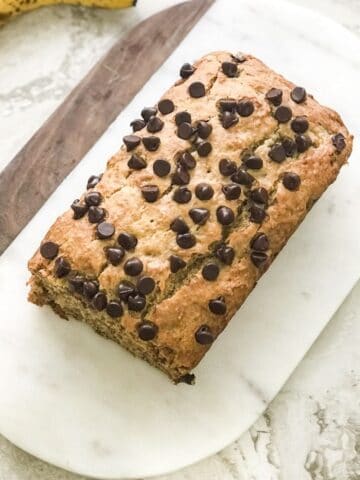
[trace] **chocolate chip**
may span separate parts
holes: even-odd
[[[190,175],[187,169],[182,166],[183,165],[178,165],[175,171],[172,176],[172,183],[176,185],[187,185],[190,181]]]
[[[200,120],[196,126],[196,130],[199,137],[203,139],[207,139],[210,135],[212,131],[212,126],[209,122]]]
[[[121,247],[111,247],[106,250],[106,256],[108,260],[112,265],[116,266],[120,264],[125,255],[125,250]]]
[[[252,253],[251,251],[250,257],[253,264],[257,267],[259,267],[267,261],[267,257],[268,258],[266,253],[258,251],[253,251]]]
[[[58,245],[52,241],[48,241],[43,243],[40,247],[40,253],[45,259],[49,259],[49,260],[53,259],[58,255],[59,249]]]
[[[304,153],[312,144],[312,142],[311,138],[307,135],[296,135],[295,138],[295,140],[298,152],[300,153]]]
[[[306,91],[303,87],[299,87],[297,86],[291,91],[290,95],[292,100],[297,103],[301,103],[305,101],[306,97]]]
[[[116,301],[117,300],[113,300],[107,303],[106,310],[107,313],[110,317],[115,318],[120,317],[123,313],[123,308],[120,302]]]
[[[92,305],[97,311],[101,311],[105,309],[107,305],[107,299],[106,295],[102,292],[98,292],[94,297],[92,301]]]
[[[61,278],[69,274],[71,270],[71,269],[70,265],[68,261],[62,257],[58,257],[55,261],[54,268],[54,274],[57,278]]]
[[[283,162],[286,158],[286,152],[283,145],[279,143],[275,143],[271,148],[268,155],[269,155],[270,159],[278,163],[279,163]]]
[[[344,135],[342,133],[338,133],[333,136],[332,137],[332,142],[335,147],[337,153],[340,153],[346,147],[346,143]]]
[[[264,233],[259,233],[255,235],[251,241],[250,246],[253,249],[259,251],[267,251],[269,248],[269,241],[267,237]]]
[[[263,166],[263,161],[261,158],[254,155],[253,155],[246,157],[243,162],[246,168],[253,169],[261,169]]]
[[[73,218],[75,219],[79,219],[83,217],[86,213],[88,209],[88,207],[86,204],[82,203],[81,203],[79,199],[75,199],[71,205],[71,209],[73,210]]]
[[[241,100],[237,105],[237,110],[238,114],[242,117],[246,117],[251,116],[254,111],[254,103],[248,100]]]
[[[175,273],[186,266],[186,262],[180,257],[175,255],[171,255],[169,258],[170,264],[170,269],[172,273]]]
[[[292,120],[291,125],[291,129],[296,133],[302,134],[306,132],[307,131],[309,127],[309,123],[306,117],[304,116],[297,116]]]
[[[144,276],[140,278],[139,278],[137,282],[137,288],[139,292],[143,295],[147,295],[151,293],[154,290],[155,286],[155,282],[153,278],[149,276]]]
[[[275,111],[274,116],[279,123],[286,123],[290,120],[292,116],[292,112],[290,108],[286,106],[279,106]]]
[[[138,295],[132,296],[130,295],[128,298],[128,310],[130,311],[134,311],[139,312],[145,308],[146,304],[146,300],[143,296],[136,294]],[[113,316],[120,316],[122,313],[119,315],[110,315]]]
[[[196,239],[194,235],[190,233],[186,233],[182,234],[177,234],[176,239],[176,241],[179,247],[184,249],[188,249],[193,247],[196,243]]]
[[[235,256],[235,252],[233,248],[232,247],[225,244],[221,244],[219,245],[218,245],[215,251],[215,254],[223,263],[227,265],[231,265],[233,261]]]
[[[189,77],[194,73],[195,69],[190,63],[187,63],[183,64],[180,70],[180,75],[183,79],[187,79]]]
[[[148,341],[153,340],[156,336],[158,331],[158,327],[153,323],[149,321],[142,321],[137,327],[138,337],[144,341]]]
[[[288,137],[285,137],[281,142],[284,149],[287,157],[293,157],[297,152],[297,147],[295,141]]]
[[[300,176],[295,173],[291,172],[285,172],[282,181],[285,188],[291,191],[295,191],[298,190],[301,182]]]
[[[143,269],[143,265],[142,261],[138,258],[136,257],[132,257],[125,262],[124,266],[124,270],[127,275],[131,276],[135,276],[139,275],[142,271]]]
[[[253,176],[248,173],[248,172],[241,168],[238,168],[236,172],[231,175],[231,177],[230,177],[232,181],[241,185],[250,186],[253,182],[255,180]]]
[[[235,218],[234,212],[229,207],[223,206],[217,207],[216,214],[218,222],[222,225],[229,225],[234,222]]]
[[[172,112],[174,112],[173,111],[175,107],[173,101],[169,99],[162,99],[158,104],[158,108],[161,114],[166,115]]]
[[[151,203],[155,202],[158,198],[160,193],[159,188],[158,186],[154,185],[146,185],[141,188],[141,192],[143,197],[147,202]]]
[[[214,191],[211,185],[206,183],[200,183],[196,186],[195,190],[195,194],[197,198],[204,201],[209,200],[213,197],[214,193]]]
[[[267,204],[268,200],[268,193],[266,189],[262,187],[258,187],[260,188],[256,188],[250,191],[250,197],[254,202],[262,204]]]
[[[265,97],[267,100],[275,106],[279,106],[281,103],[282,101],[283,91],[277,88],[272,88],[266,93]]]
[[[188,385],[195,385],[195,382],[196,378],[194,374],[187,373],[178,379],[179,384],[180,383],[184,383]]]
[[[159,159],[154,162],[153,166],[153,170],[156,175],[160,177],[164,177],[168,175],[170,173],[171,167],[170,163],[167,161],[163,159]]]
[[[212,281],[216,280],[216,279],[218,276],[220,271],[219,266],[215,263],[209,263],[203,267],[202,271],[202,275],[205,280]]]
[[[195,338],[198,343],[202,345],[206,345],[210,344],[214,341],[214,337],[211,331],[209,326],[205,325],[201,325],[195,334]]]
[[[157,113],[157,108],[155,107],[146,107],[141,111],[141,115],[145,121],[146,122],[148,122],[151,117],[156,115]]]
[[[102,201],[102,197],[100,193],[95,191],[94,191],[87,193],[85,196],[85,203],[89,206],[99,206]]]
[[[182,122],[178,127],[177,132],[177,136],[180,138],[185,140],[190,139],[194,132],[191,124],[186,122]]]
[[[187,151],[184,151],[180,156],[178,160],[178,163],[187,169],[191,169],[195,168],[196,164],[196,161],[194,157]]]
[[[173,197],[172,197],[174,201],[180,204],[184,204],[189,202],[191,200],[192,194],[190,190],[186,187],[178,187],[174,192]]]
[[[219,101],[219,105],[221,112],[230,112],[234,113],[236,110],[237,105],[237,101],[234,99],[228,98],[230,99],[222,99]]]
[[[151,136],[147,137],[143,137],[142,140],[144,147],[149,151],[155,151],[159,148],[160,144],[160,138],[155,136]]]
[[[73,292],[80,293],[78,294],[83,294],[83,288],[84,282],[85,280],[83,276],[76,274],[75,275],[69,278],[68,277],[68,281],[70,286],[70,290]]]
[[[194,208],[189,210],[189,215],[195,224],[202,225],[204,225],[207,221],[210,215],[210,213],[208,209],[202,208]]]
[[[219,165],[219,169],[220,173],[224,176],[229,176],[236,172],[237,170],[237,166],[236,162],[225,158],[224,158],[220,160]]]
[[[227,200],[235,200],[239,198],[241,193],[241,188],[238,184],[234,183],[230,183],[230,184],[223,185],[222,190]]]
[[[107,239],[112,237],[115,232],[115,229],[114,225],[108,222],[102,222],[97,225],[96,229],[98,238],[101,239]]]
[[[246,57],[242,52],[238,52],[235,54],[231,54],[231,56],[236,62],[241,63],[245,62],[247,58]]]
[[[223,62],[222,65],[222,70],[224,74],[228,77],[232,78],[237,76],[238,74],[238,70],[237,65],[236,63],[228,62]]]
[[[99,289],[99,286],[97,282],[95,281],[85,281],[83,285],[83,295],[89,300],[90,300],[95,296]]]
[[[138,241],[136,237],[132,234],[124,232],[120,233],[117,240],[119,245],[125,249],[126,250],[134,250],[137,245]]]
[[[95,281],[85,281],[84,277],[78,275],[68,280],[73,290],[83,295],[89,300],[91,300],[98,291],[99,287],[97,282]]]
[[[200,82],[194,82],[191,84],[190,85],[188,90],[191,97],[195,98],[199,98],[204,96],[205,94],[206,93],[204,84]]]
[[[93,281],[89,280],[83,283],[83,294],[88,300],[92,299],[99,289],[99,285],[97,281]]]
[[[147,128],[148,132],[153,133],[155,133],[161,131],[164,125],[164,122],[158,117],[154,116],[150,118],[147,124]]]
[[[227,129],[234,125],[238,123],[239,120],[237,116],[234,112],[225,111],[221,116],[221,123],[224,129]]]
[[[138,131],[142,129],[146,126],[146,122],[142,119],[134,119],[130,124],[131,128],[132,126],[133,132],[134,132]]]
[[[140,144],[141,140],[141,138],[135,135],[128,135],[123,137],[123,141],[127,149],[127,151],[130,151],[134,149]]]
[[[134,284],[130,282],[124,281],[126,282],[121,282],[118,287],[118,295],[120,299],[126,303],[127,303],[129,296],[135,296],[137,292]]]
[[[175,116],[175,122],[177,126],[185,122],[191,124],[191,114],[186,111],[180,111],[182,112],[178,112]]]
[[[171,222],[170,227],[170,229],[176,233],[181,233],[179,234],[187,233],[189,230],[189,228],[185,221],[182,217],[177,217]]]
[[[146,305],[146,299],[141,295],[138,294],[134,296],[130,295],[128,298],[128,309],[132,311],[136,311],[138,312],[144,309]]]
[[[200,142],[197,146],[197,151],[199,156],[204,157],[208,155],[209,155],[212,150],[212,144],[206,141],[202,141],[204,142]]]
[[[266,213],[263,207],[256,205],[252,205],[249,210],[250,214],[250,221],[254,223],[258,223],[258,224],[262,223],[266,216]]]
[[[104,220],[106,213],[105,209],[104,209],[100,207],[92,206],[89,208],[88,215],[88,219],[90,223],[98,223]]]
[[[224,297],[220,296],[218,298],[210,300],[208,305],[211,312],[217,315],[224,315],[226,312],[226,306]]]
[[[129,168],[136,170],[140,170],[146,168],[147,164],[145,160],[141,157],[135,154],[133,154],[129,160],[127,164]]]
[[[99,176],[93,175],[91,176],[90,176],[87,182],[87,189],[94,188],[100,181],[102,177],[102,175],[97,175]]]

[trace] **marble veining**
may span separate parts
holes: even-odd
[[[357,285],[308,354],[267,410],[241,438],[219,453],[197,464],[174,474],[157,477],[157,480],[289,480],[358,480],[360,476],[360,421],[359,412],[360,384],[360,355],[358,346],[360,338],[360,285]],[[0,30],[0,120],[0,134],[1,168],[86,72],[91,65],[119,35],[119,25],[125,29],[133,26],[137,13],[107,12],[66,7],[46,9],[20,18]],[[49,465],[27,454],[0,437],[0,480],[66,480],[85,479]],[[311,0],[292,1],[312,7],[350,27],[355,32],[360,32],[360,1],[318,0],[315,5]],[[92,451],[99,456],[111,454],[111,449],[94,438],[91,444]],[[29,59],[26,45],[29,35],[36,49],[47,54]],[[169,62],[166,74],[168,84],[172,81],[173,65]],[[327,209],[329,214],[336,215],[336,202],[328,202]],[[301,296],[310,300],[314,292],[304,288]],[[15,48],[23,62],[14,63]],[[58,389],[58,382],[49,382],[48,388]],[[31,437],[36,437],[36,424],[33,431],[25,432]],[[115,142],[109,142],[109,153],[116,148]],[[220,21],[212,17],[209,27]],[[47,25],[48,34],[44,35],[43,24]],[[268,391],[260,397],[270,398]],[[288,31],[292,20],[288,16]],[[54,45],[58,55],[54,55]],[[257,380],[255,388],[260,388]]]
[[[63,5],[41,9],[15,18],[0,28],[0,139],[1,150],[0,170],[7,164],[20,148],[34,133],[101,56],[105,53],[118,38],[126,33],[140,21],[159,10],[180,2],[180,0],[156,0],[156,2],[145,0],[136,9],[120,10],[112,10],[92,9]],[[22,128],[17,128],[20,123]]]

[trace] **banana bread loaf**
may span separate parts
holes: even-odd
[[[185,64],[181,67],[179,80],[169,89],[156,106],[142,109],[141,117],[130,123],[134,133],[125,136],[120,151],[110,159],[103,174],[90,177],[86,191],[50,229],[28,266],[31,272],[29,300],[39,305],[48,304],[63,318],[72,317],[90,324],[98,333],[119,343],[136,355],[162,370],[174,381],[194,381],[191,372],[229,321],[314,203],[334,180],[351,153],[352,139],[337,113],[320,105],[303,88],[294,85],[250,55],[216,52],[207,55],[193,65]]]

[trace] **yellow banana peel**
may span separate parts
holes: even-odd
[[[90,7],[97,7],[111,9],[129,8],[128,7],[136,6],[137,0],[0,0],[0,21],[21,13],[33,10],[45,6],[57,4],[65,4],[78,5]]]

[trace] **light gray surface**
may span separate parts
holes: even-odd
[[[181,472],[161,479],[170,480],[335,480],[358,480],[360,476],[360,418],[359,409],[360,387],[360,355],[359,351],[360,329],[360,286],[358,286],[267,411],[246,435],[219,454]],[[20,18],[0,31],[0,150],[3,166],[78,81],[92,64],[118,35],[119,19],[123,17],[123,12],[91,11],[69,7],[45,10]],[[80,478],[50,466],[15,448],[4,439],[0,439],[0,480],[69,480]],[[312,7],[336,19],[360,35],[360,1],[317,0],[316,6],[309,0],[292,2]],[[29,58],[30,39],[38,54]],[[53,55],[54,39],[57,35],[57,56]]]

